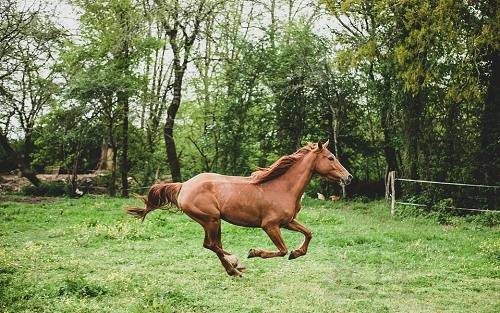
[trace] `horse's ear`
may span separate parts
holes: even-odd
[[[323,145],[320,140],[317,144],[317,148],[319,152],[320,151],[323,149]]]
[[[324,148],[327,148],[329,144],[329,138],[323,145]]]

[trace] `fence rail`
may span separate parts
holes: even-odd
[[[443,182],[422,180],[418,180],[402,178],[395,178],[395,171],[391,171],[388,176],[388,180],[386,183],[386,197],[387,199],[390,193],[391,199],[391,215],[395,215],[396,204],[415,206],[422,207],[429,207],[429,205],[414,203],[398,201],[396,199],[395,181],[402,181],[417,182],[434,184],[449,185],[465,186],[469,187],[488,188],[499,189],[500,186],[485,185],[473,184],[459,183]],[[472,208],[450,207],[444,207],[448,209],[484,212],[500,213],[500,211],[496,210],[491,210]]]
[[[461,183],[441,182],[436,181],[418,180],[402,178],[396,178],[394,179],[400,181],[419,182],[428,183],[432,184],[451,185],[466,186],[473,187],[492,188],[496,189],[500,188],[500,186],[488,185],[469,184]]]
[[[451,207],[445,207],[443,208],[450,209],[459,210],[474,211],[485,212],[500,213],[500,211],[492,210],[481,209],[473,208],[469,208]],[[413,203],[396,201],[397,204],[408,205],[413,206],[424,207],[428,207],[428,205]]]

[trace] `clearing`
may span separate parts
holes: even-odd
[[[390,217],[387,203],[380,201],[367,203],[355,202],[334,203],[307,199],[298,218],[314,232],[308,255],[291,261],[286,258],[262,259],[245,259],[249,248],[274,247],[262,230],[237,227],[224,222],[222,232],[224,248],[240,257],[247,268],[243,278],[228,277],[214,253],[202,248],[203,232],[199,225],[180,212],[154,211],[143,224],[125,215],[123,206],[134,204],[136,200],[89,196],[78,199],[61,198],[28,202],[16,197],[2,197],[0,204],[0,311],[7,312],[304,312],[500,312],[500,233],[498,227],[485,227],[475,223],[464,222],[443,226],[430,219]],[[304,237],[300,234],[282,230],[290,251],[298,246]]]

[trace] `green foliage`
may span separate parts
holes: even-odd
[[[500,214],[499,214],[495,212],[484,212],[484,213],[473,215],[467,216],[466,219],[469,222],[484,226],[485,227],[496,227],[500,226]]]
[[[82,160],[80,167],[86,169],[93,168],[97,162],[100,151],[99,149],[102,141],[102,124],[91,116],[88,107],[81,105],[76,105],[68,108],[60,107],[55,107],[39,121],[39,129],[35,142],[36,150],[33,156],[33,165],[43,168],[49,165],[56,165],[61,167],[68,172],[71,172],[76,157]]]
[[[43,182],[37,187],[33,185],[29,185],[25,186],[21,189],[21,194],[28,196],[47,196],[54,197],[66,195],[68,194],[68,187],[66,183],[57,181],[52,182]]]
[[[481,255],[482,254],[483,255],[493,264],[497,266],[500,266],[500,241],[498,240],[488,240],[480,244]]]
[[[75,167],[82,171],[96,169],[101,145],[111,147],[120,160],[125,158],[125,143],[129,143],[128,161],[115,169],[128,176],[139,186],[148,186],[156,179],[169,180],[171,176],[167,165],[164,128],[167,111],[176,116],[174,138],[184,180],[203,171],[234,175],[248,175],[258,167],[267,167],[280,156],[291,153],[307,142],[330,139],[331,149],[356,179],[346,188],[349,196],[379,197],[383,192],[383,182],[387,169],[397,170],[398,176],[431,180],[498,184],[498,129],[496,104],[498,100],[498,13],[487,0],[470,3],[449,0],[396,2],[384,0],[323,1],[318,10],[309,10],[292,1],[287,14],[276,14],[279,1],[270,6],[241,0],[228,2],[206,1],[143,2],[134,0],[89,1],[77,0],[71,2],[80,14],[78,39],[58,40],[61,32],[43,16],[37,16],[25,39],[53,45],[29,52],[38,57],[57,49],[55,63],[41,68],[55,70],[54,76],[35,75],[35,93],[48,99],[28,120],[31,132],[23,138],[11,138],[21,143],[19,149],[37,169],[55,165],[68,169]],[[498,206],[498,194],[479,191],[401,185],[402,191],[419,203],[436,207],[445,198],[450,198],[455,206],[490,208]],[[340,187],[314,180],[306,193],[340,194]],[[8,109],[1,113],[6,126],[15,115],[21,127],[23,118],[8,100],[3,102]],[[185,70],[180,93],[174,94],[174,83]],[[19,79],[2,82],[0,86],[22,85]],[[179,111],[169,104],[183,95]],[[318,30],[319,16],[331,32]],[[195,11],[200,2],[206,4],[201,18]],[[197,36],[189,37],[194,29],[201,30]],[[30,59],[18,52],[30,66]],[[178,56],[174,67],[172,55]]]
[[[70,277],[66,277],[62,283],[62,286],[60,287],[58,292],[59,296],[76,296],[80,298],[90,298],[94,297],[101,296],[107,293],[106,289],[96,284],[90,283],[81,275],[75,275]]]

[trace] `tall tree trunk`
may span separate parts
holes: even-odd
[[[10,144],[7,137],[2,133],[0,131],[0,145],[5,151],[12,160],[15,160],[17,167],[21,173],[22,177],[27,178],[31,183],[37,187],[40,186],[41,182],[33,171],[32,171],[29,163],[27,163],[23,156],[14,150]]]
[[[381,124],[383,131],[383,136],[384,154],[387,165],[386,169],[385,178],[386,183],[389,179],[389,174],[392,170],[398,172],[397,159],[396,151],[392,144],[393,134],[391,130],[391,126],[389,126],[389,115],[390,109],[388,109],[389,104],[387,102],[382,105],[381,114]]]
[[[384,98],[382,100],[382,105],[380,115],[381,126],[383,130],[383,134],[384,154],[386,160],[387,166],[387,171],[386,176],[389,172],[398,170],[397,164],[396,151],[394,147],[392,142],[394,138],[394,126],[391,122],[391,104],[392,106],[391,97],[391,83],[390,74],[386,71],[384,74],[384,82],[382,87],[383,89]]]
[[[129,143],[128,126],[129,122],[128,118],[129,112],[129,102],[128,95],[123,91],[118,94],[118,102],[122,104],[122,150],[120,163],[121,177],[121,195],[124,197],[128,197],[129,192],[128,191],[129,186],[128,183],[128,172],[129,168],[128,155],[128,147]]]
[[[73,162],[72,172],[71,176],[70,183],[71,188],[70,193],[71,196],[76,196],[77,184],[78,169],[79,165],[80,154],[81,150],[79,145],[76,147],[77,151],[74,157]]]
[[[25,132],[24,145],[23,143],[22,151],[23,157],[25,161],[27,164],[31,164],[32,160],[31,156],[34,150],[34,145],[33,134],[31,130],[27,129]]]
[[[405,113],[405,135],[407,144],[407,148],[409,167],[409,175],[411,179],[418,179],[419,177],[418,169],[419,163],[420,128],[421,102],[421,94],[413,95],[408,92],[405,96],[406,103],[405,104],[406,108]]]
[[[499,50],[491,47],[492,50],[488,56],[490,64],[490,74],[486,97],[480,121],[480,143],[478,161],[479,161],[478,172],[479,179],[482,183],[489,184],[497,184],[500,180],[499,158],[500,152],[500,146],[499,142],[500,134],[500,94],[499,90],[500,82],[500,55]]]
[[[128,156],[129,136],[128,132],[129,124],[129,93],[128,88],[130,87],[126,84],[120,87],[117,92],[117,101],[121,111],[122,122],[121,143],[121,156],[120,161],[121,183],[121,197],[128,197],[129,191],[128,179],[129,163]],[[122,77],[130,77],[130,31],[130,18],[126,11],[120,9],[118,14],[124,37],[119,50],[115,57]]]
[[[116,194],[116,186],[115,188],[116,180],[117,156],[117,148],[114,135],[113,132],[113,120],[110,118],[108,121],[108,129],[109,145],[111,146],[112,152],[112,158],[111,175],[110,179],[108,183],[108,191],[109,195],[114,197]]]
[[[112,162],[111,176],[108,187],[108,191],[110,195],[114,197],[116,194],[116,186],[117,166],[117,147],[115,143],[112,143],[112,149],[113,153]]]
[[[176,148],[174,137],[174,130],[175,118],[181,101],[182,83],[184,72],[184,70],[176,68],[175,72],[175,76],[173,90],[173,98],[169,107],[167,111],[167,116],[164,128],[164,136],[166,147],[166,152],[168,161],[170,168],[172,179],[174,182],[178,182],[182,181],[180,169],[180,164],[177,153]]]
[[[182,84],[185,71],[191,55],[191,49],[200,31],[201,23],[207,19],[213,8],[205,12],[206,6],[206,1],[199,1],[197,4],[196,13],[184,17],[192,20],[192,30],[189,35],[186,31],[186,25],[180,15],[182,11],[180,8],[180,2],[177,0],[173,2],[174,8],[171,18],[172,26],[168,23],[167,19],[162,19],[162,25],[168,36],[173,56],[174,81],[173,84],[173,97],[170,105],[167,111],[166,121],[164,127],[164,135],[167,157],[170,168],[173,182],[178,182],[182,180],[180,168],[180,164],[175,145],[174,134],[175,118],[181,102],[182,92]],[[182,45],[178,44],[182,41]]]

